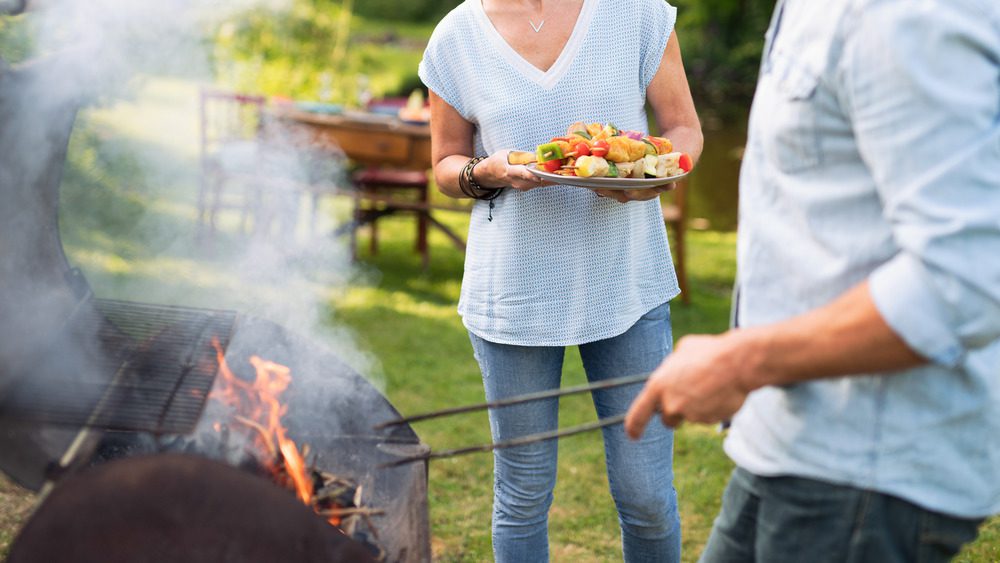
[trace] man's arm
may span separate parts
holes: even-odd
[[[753,389],[827,377],[890,372],[930,361],[946,366],[958,366],[967,352],[1000,339],[1000,163],[1000,64],[1000,37],[996,36],[997,8],[984,0],[921,3],[885,2],[867,9],[846,43],[837,84],[842,84],[842,104],[854,127],[859,150],[872,175],[900,253],[876,269],[867,280],[825,307],[777,324],[727,332],[720,336],[697,336],[680,339],[676,352],[659,367],[630,411],[625,425],[631,436],[638,436],[657,407],[668,425],[682,421],[717,422],[733,415]]]
[[[862,283],[828,305],[777,324],[729,331],[719,336],[695,335],[680,339],[673,354],[655,370],[645,388],[630,408],[625,422],[628,435],[639,437],[654,412],[659,410],[664,424],[675,426],[684,420],[708,423],[726,420],[738,410],[750,392],[766,385],[785,385],[812,379],[852,373],[886,372],[922,365],[926,360],[909,348],[884,320],[874,305],[866,283]]]

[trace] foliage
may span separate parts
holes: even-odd
[[[455,1],[415,0],[404,2],[389,0],[355,1],[349,31],[338,28],[342,8],[352,8],[350,0],[293,0],[291,8],[279,11],[262,8],[250,10],[221,28],[216,37],[216,58],[221,77],[239,87],[274,94],[320,99],[349,104],[357,102],[359,93],[366,90],[375,96],[404,94],[420,85],[415,73],[424,44],[439,17],[459,2]],[[763,41],[774,0],[672,0],[680,15],[677,26],[692,91],[702,115],[729,121],[742,120],[752,97]],[[338,40],[349,40],[350,46],[344,57],[336,57]]]
[[[81,116],[74,130],[68,150],[72,157],[65,163],[60,199],[60,208],[76,210],[75,214],[62,214],[60,228],[64,237],[93,246],[105,246],[110,242],[99,235],[107,231],[125,235],[122,241],[113,244],[126,256],[134,256],[145,244],[135,221],[146,212],[145,195],[139,187],[144,185],[142,170],[132,154],[115,151],[111,144],[103,144],[89,125],[86,116]]]
[[[376,19],[405,21],[436,22],[451,9],[460,4],[462,0],[408,0],[404,2],[397,0],[363,0],[357,3],[356,12],[360,15]]]
[[[219,80],[235,88],[303,99],[313,99],[351,105],[360,103],[367,96],[406,95],[414,83],[423,45],[432,28],[430,24],[395,24],[389,26],[350,12],[350,5],[342,6],[329,0],[293,0],[289,9],[276,10],[260,7],[242,13],[219,28],[215,34],[214,60]]]
[[[763,38],[775,0],[670,0],[678,9],[677,27],[687,74],[700,114],[729,121],[743,119],[753,95],[763,44]]]
[[[460,2],[456,0],[362,0],[291,0],[287,8],[256,7],[240,13],[228,22],[210,32],[217,77],[231,88],[306,99],[314,99],[352,105],[367,96],[404,95],[420,85],[415,73],[424,44],[437,20]],[[755,86],[763,42],[763,37],[775,0],[672,0],[679,13],[677,27],[691,88],[702,117],[730,122],[743,120]],[[13,63],[24,59],[31,50],[30,30],[23,17],[0,18],[0,55]],[[341,27],[343,9],[350,10],[349,26]]]
[[[34,54],[35,48],[33,37],[34,30],[31,24],[31,20],[23,15],[18,16],[0,17],[0,59],[10,64],[16,64],[24,61]]]

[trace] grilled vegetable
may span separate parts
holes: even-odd
[[[646,177],[656,177],[656,169],[658,158],[652,155],[646,155],[643,159],[643,172]]]
[[[590,154],[594,156],[603,158],[607,155],[610,147],[607,141],[600,140],[593,143],[590,148]]]
[[[555,159],[544,162],[542,166],[546,171],[553,173],[561,169],[563,164],[563,160],[559,159]]]
[[[551,142],[539,145],[538,145],[536,153],[536,158],[539,163],[544,163],[551,160],[555,160],[564,158],[563,151],[558,142]]]
[[[515,165],[524,165],[531,164],[536,162],[536,154],[531,152],[523,151],[511,151],[508,153],[507,160],[508,164]]]
[[[632,162],[641,158],[646,154],[646,143],[623,136],[615,136],[608,139],[609,150],[605,158],[610,161],[615,162]]]
[[[658,147],[652,142],[648,139],[645,138],[641,140],[644,142],[645,155],[654,155],[654,156],[658,154]]]
[[[681,171],[678,165],[679,158],[682,153],[677,152],[669,153],[668,154],[658,155],[655,170],[655,177],[665,177],[679,175]]]
[[[606,176],[609,170],[608,162],[604,158],[597,156],[584,156],[576,159],[576,175],[582,177],[602,177]]]
[[[690,155],[686,153],[682,153],[678,161],[679,167],[685,172],[690,172],[693,168],[693,161]]]

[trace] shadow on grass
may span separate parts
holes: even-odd
[[[369,252],[368,244],[369,230],[365,228],[360,229],[358,239],[360,267],[370,273],[370,278],[375,279],[380,290],[388,292],[405,292],[414,299],[437,305],[457,305],[458,287],[461,282],[464,266],[464,253],[452,246],[443,236],[435,232],[431,233],[430,265],[426,270],[422,269],[421,258],[414,248],[415,234],[414,220],[406,217],[394,217],[379,222],[380,243],[377,254],[373,255]]]

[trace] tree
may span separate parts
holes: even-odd
[[[775,0],[672,0],[679,13],[677,27],[689,80],[700,113],[726,120],[742,119],[751,101],[756,82],[765,31],[775,4]]]

